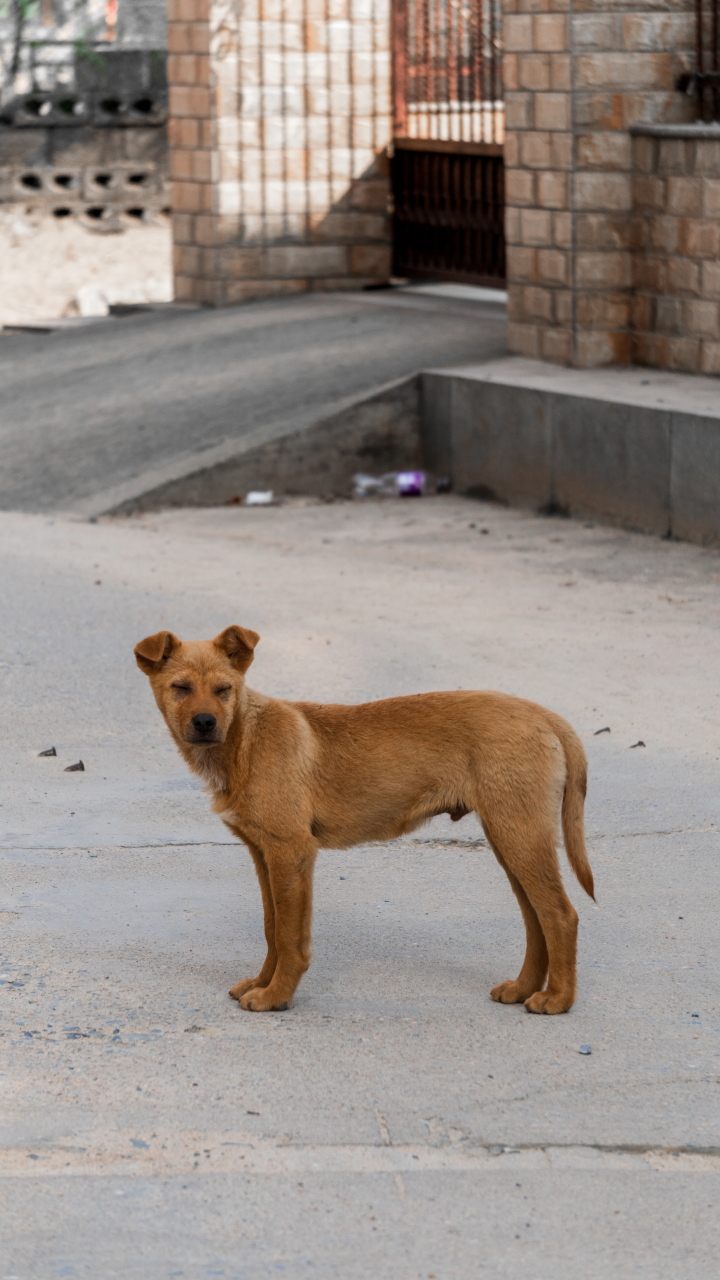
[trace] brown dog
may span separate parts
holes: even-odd
[[[258,976],[237,983],[229,992],[247,1010],[286,1009],[310,960],[313,867],[318,848],[346,848],[362,842],[392,840],[446,811],[455,821],[474,809],[518,900],[526,928],[527,950],[518,979],[495,986],[491,997],[504,1003],[524,1002],[529,1012],[560,1013],[569,1009],[575,997],[577,915],[564,891],[556,851],[559,811],[569,861],[583,888],[593,897],[593,879],[584,843],[583,818],[587,763],[583,747],[567,721],[536,704],[493,692],[437,692],[352,706],[284,702],[249,690],[244,678],[260,636],[250,630],[232,625],[211,641],[182,642],[166,630],[145,639],[135,647],[136,662],[149,677],[155,698],[181,754],[214,794],[214,810],[250,850],[262,890],[267,956]]]

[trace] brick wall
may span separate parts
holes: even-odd
[[[636,364],[720,375],[720,125],[670,129],[654,128],[635,131],[632,141],[633,168],[632,359]]]
[[[230,0],[168,0],[171,168],[176,297],[221,305],[277,293],[358,286],[387,278],[390,270],[389,183],[387,148],[390,136],[389,0],[249,0],[240,8]]]
[[[507,238],[510,346],[516,352],[583,367],[631,361],[632,225],[632,125],[690,121],[694,104],[674,87],[678,76],[693,65],[694,25],[692,0],[506,0],[505,38]]]

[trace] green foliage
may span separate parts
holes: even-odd
[[[0,16],[12,15],[22,26],[28,21],[34,11],[38,6],[39,0],[5,0],[5,3],[0,3]]]
[[[82,36],[74,42],[74,47],[76,59],[85,61],[98,69],[105,70],[106,65],[103,56],[90,46]]]

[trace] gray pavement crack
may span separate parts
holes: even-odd
[[[209,848],[218,847],[237,848],[240,842],[236,840],[228,841],[203,840],[199,841],[170,841],[147,844],[126,844],[61,846],[43,845],[34,846],[0,845],[0,852],[22,853],[67,852],[120,849],[139,852],[150,849],[199,848]],[[587,833],[588,842],[613,839],[619,840],[658,836],[711,833],[720,835],[720,823],[696,827],[661,829],[647,831]],[[460,839],[429,838],[425,839],[412,839],[404,842],[401,837],[397,843],[429,848],[473,848],[488,845],[484,838]]]

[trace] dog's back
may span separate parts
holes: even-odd
[[[366,840],[388,840],[412,830],[437,814],[476,811],[488,820],[499,805],[507,816],[508,807],[532,811],[557,829],[562,806],[563,831],[571,864],[582,884],[592,896],[592,878],[584,849],[582,822],[586,769],[583,747],[568,722],[537,704],[500,693],[481,691],[448,691],[393,698],[354,706],[307,703],[283,704],[309,726],[312,743],[316,837],[321,847],[345,848]]]

